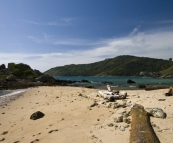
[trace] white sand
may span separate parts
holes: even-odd
[[[9,103],[5,106],[0,106],[0,140],[4,138],[4,143],[12,143],[18,141],[21,143],[29,143],[35,140],[38,140],[35,142],[46,143],[114,143],[128,143],[130,135],[130,127],[126,128],[125,131],[120,131],[119,126],[122,125],[127,125],[125,122],[119,123],[114,122],[114,118],[120,116],[123,111],[130,111],[130,107],[113,109],[114,108],[108,108],[103,105],[96,106],[91,108],[87,108],[96,101],[97,103],[104,100],[100,97],[97,97],[98,93],[98,89],[91,89],[76,87],[56,87],[42,87],[32,88],[21,94],[20,98]],[[151,121],[157,126],[153,127],[155,132],[159,139],[161,143],[171,143],[173,139],[173,103],[173,97],[165,97],[164,93],[168,91],[168,88],[163,90],[155,90],[151,91],[137,90],[128,90],[127,92],[129,96],[127,97],[126,101],[130,101],[133,103],[141,104],[145,107],[155,107],[162,108],[167,114],[167,118],[163,119],[151,117]],[[37,120],[31,120],[30,117],[32,113],[37,111],[42,111],[45,115],[44,117]],[[109,122],[118,125],[118,128],[108,126]],[[158,101],[158,99],[165,99],[165,101]],[[4,135],[1,134],[6,131],[9,131]],[[77,96],[81,93],[84,96]],[[122,99],[116,102],[122,102]],[[84,97],[87,96],[88,98]],[[48,132],[53,131],[50,133]]]

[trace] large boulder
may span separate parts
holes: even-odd
[[[52,76],[48,75],[42,75],[38,77],[37,76],[36,81],[45,82],[54,82],[55,80]]]
[[[132,83],[136,83],[136,82],[130,79],[129,80],[128,78],[127,83],[131,84]]]
[[[12,74],[11,74],[5,78],[7,79],[5,80],[12,81],[16,81],[17,79],[17,77]]]
[[[34,113],[30,116],[31,121],[32,120],[36,120],[41,118],[44,117],[45,114],[40,111],[38,111]]]

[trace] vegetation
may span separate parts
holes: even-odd
[[[161,74],[166,76],[171,75],[173,75],[173,66],[171,66],[171,67],[165,70],[161,71]]]
[[[111,59],[107,59],[103,61],[98,62],[89,64],[83,64],[75,65],[75,64],[52,68],[45,72],[43,73],[48,74],[54,76],[109,76],[107,75],[114,76],[130,76],[139,75],[139,74],[141,71],[146,72],[159,72],[165,70],[169,68],[173,65],[173,62],[169,60],[157,59],[149,58],[145,57],[141,57],[129,56],[125,55],[127,56],[119,56]]]
[[[32,79],[38,77],[38,75],[34,70],[33,71],[29,65],[21,63],[17,64],[13,63],[9,63],[8,66],[8,68],[2,71],[0,71],[0,78],[4,78],[8,76],[9,74],[10,73],[14,75],[19,78],[26,79]]]

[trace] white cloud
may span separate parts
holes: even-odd
[[[36,69],[43,71],[47,70],[53,67],[66,65],[67,64],[79,64],[90,63],[98,61],[103,60],[106,58],[111,58],[115,57],[119,55],[130,55],[147,57],[167,59],[172,58],[173,48],[173,42],[172,38],[173,36],[173,32],[172,30],[168,31],[160,31],[144,32],[140,32],[136,30],[132,30],[135,31],[133,35],[129,35],[124,37],[118,38],[107,39],[99,41],[94,41],[96,42],[92,43],[94,46],[93,48],[88,50],[86,49],[75,50],[75,49],[61,53],[56,53],[38,54],[16,53],[1,53],[0,55],[0,59],[1,63],[5,63],[6,64],[10,62],[20,63],[20,62],[28,64],[33,68]],[[50,41],[49,36],[45,35],[44,34],[45,39],[49,41],[51,43],[52,42],[58,42],[54,44],[67,44],[72,45],[76,42],[80,43],[82,46],[82,44],[87,45],[87,40],[82,42],[78,42],[83,40],[77,39],[79,40],[73,40],[57,41]],[[44,42],[39,39],[36,39],[37,42]],[[29,38],[34,39],[36,38],[31,36]],[[94,43],[98,43],[98,45],[94,45]]]
[[[56,21],[44,22],[37,22],[29,20],[19,20],[25,23],[36,25],[51,26],[67,26],[71,25],[73,21],[78,20],[78,18],[62,18],[64,19],[60,19]]]
[[[139,32],[140,25],[138,25],[138,26],[134,28],[132,32],[130,34],[131,36]]]

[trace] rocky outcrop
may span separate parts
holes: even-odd
[[[17,79],[17,77],[12,74],[11,74],[5,78],[7,79],[5,80],[10,81],[16,81]]]
[[[48,75],[46,75],[42,73],[38,70],[34,70],[28,65],[22,63],[18,64],[13,63],[9,63],[7,69],[3,63],[0,67],[0,89],[4,90],[11,89],[21,89],[30,87],[41,86],[57,86],[55,85],[61,86],[59,85],[65,86],[67,82],[68,81],[55,80],[52,76]]]
[[[55,82],[55,80],[52,76],[48,75],[42,75],[38,77],[37,76],[36,81],[42,82],[46,83],[44,82]]]
[[[0,71],[2,69],[6,69],[6,68],[5,64],[1,64],[3,65],[0,65]]]
[[[129,80],[128,78],[127,83],[131,84],[132,83],[136,83],[136,82],[130,79]]]
[[[143,71],[138,74],[141,76],[143,76],[156,78],[161,76],[162,75],[158,72],[143,72]]]

